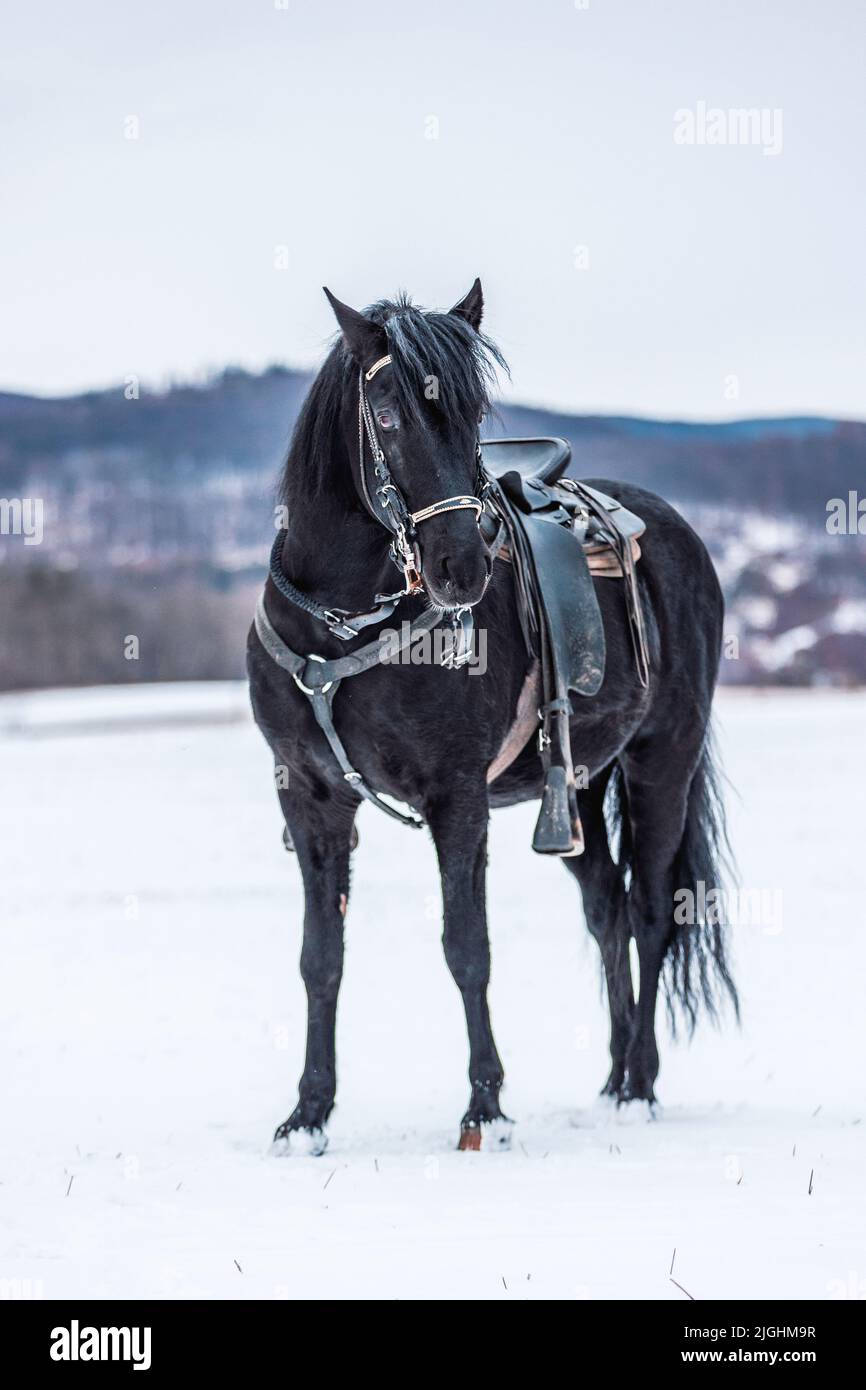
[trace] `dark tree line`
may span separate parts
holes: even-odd
[[[182,571],[147,575],[121,571],[86,574],[31,567],[0,572],[0,689],[14,690],[58,686],[233,678],[243,676],[245,636],[262,579],[245,578],[220,584],[213,577],[198,577]]]

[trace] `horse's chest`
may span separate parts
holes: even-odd
[[[482,693],[473,689],[467,673],[411,666],[378,669],[344,680],[333,694],[332,721],[351,763],[370,785],[417,806],[428,799],[459,770],[470,773],[475,766],[482,780],[497,734],[485,726]],[[274,735],[270,740],[290,769],[312,774],[336,786],[341,778],[339,767],[314,719],[306,699],[292,689],[277,721],[268,720]]]

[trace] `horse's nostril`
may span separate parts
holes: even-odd
[[[438,594],[443,604],[472,604],[478,601],[488,585],[492,568],[489,557],[474,551],[464,555],[458,550],[448,554],[440,554],[430,558],[427,573],[434,594]]]

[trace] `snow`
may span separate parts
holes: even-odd
[[[243,688],[58,693],[48,700],[55,714],[19,733],[0,709],[5,790],[0,818],[3,851],[2,1124],[0,1131],[0,1292],[10,1297],[686,1298],[669,1275],[697,1298],[866,1297],[862,1019],[866,956],[860,875],[866,763],[866,696],[830,692],[724,693],[719,706],[742,891],[774,895],[772,915],[748,916],[735,935],[735,962],[744,1002],[744,1028],[701,1029],[690,1047],[661,1036],[660,1120],[624,1125],[593,1102],[606,1071],[607,1024],[595,956],[569,875],[529,850],[534,807],[493,816],[490,880],[494,1024],[508,1074],[505,1109],[517,1122],[510,1152],[457,1153],[454,1147],[468,1091],[463,1013],[439,946],[438,878],[429,841],[364,808],[347,924],[347,958],[338,1029],[340,1092],[325,1156],[269,1157],[271,1132],[291,1109],[302,1056],[304,1001],[297,969],[302,905],[297,865],[282,849],[268,753],[245,714]]]
[[[783,592],[789,592],[796,588],[805,577],[807,571],[805,565],[794,560],[786,559],[775,561],[768,566],[767,574],[769,579],[776,589]]]
[[[737,615],[749,627],[756,629],[770,629],[775,623],[778,616],[778,604],[774,599],[764,596],[754,596],[740,599],[737,606]]]
[[[142,724],[179,724],[249,719],[249,699],[244,683],[235,681],[187,682],[8,693],[0,695],[0,734],[31,734],[84,731]]]
[[[841,633],[866,633],[866,600],[852,598],[840,602],[832,617],[830,625],[833,631]]]

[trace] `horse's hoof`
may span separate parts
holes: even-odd
[[[660,1119],[661,1109],[657,1102],[654,1098],[650,1100],[625,1096],[616,1103],[615,1120],[618,1125],[635,1126],[652,1123]]]
[[[615,1116],[619,1099],[616,1094],[604,1089],[595,1099],[588,1113],[591,1124],[603,1126],[611,1123]]]
[[[326,1133],[322,1128],[288,1128],[284,1125],[279,1127],[275,1134],[270,1149],[271,1156],[277,1157],[300,1156],[321,1156],[327,1148],[328,1140]]]
[[[501,1151],[510,1148],[511,1138],[514,1122],[503,1115],[488,1121],[462,1123],[458,1147],[458,1151]]]

